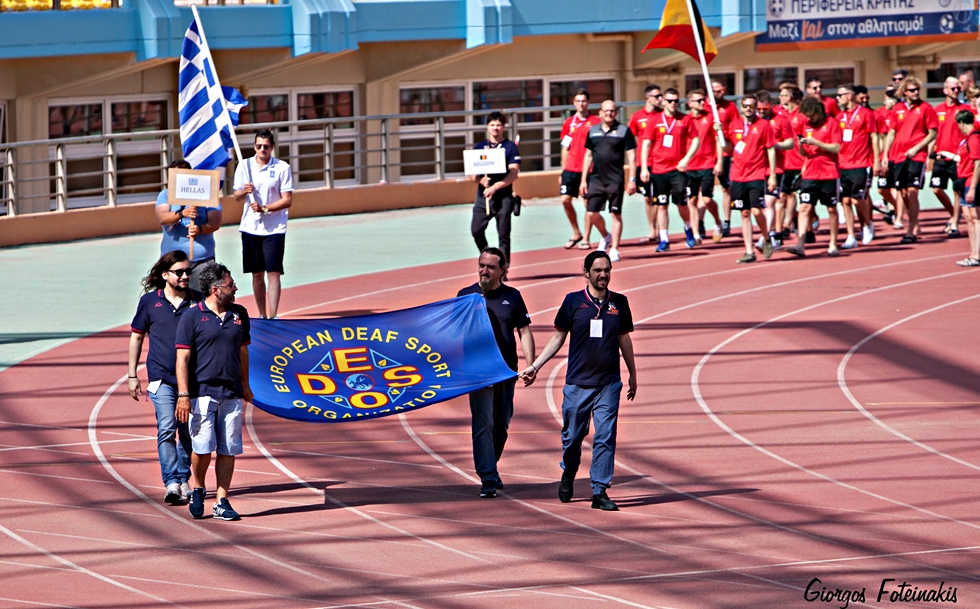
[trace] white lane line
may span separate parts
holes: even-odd
[[[88,433],[90,444],[94,453],[106,471],[120,484],[153,508],[192,529],[196,532],[211,538],[221,543],[235,548],[246,554],[279,567],[322,582],[328,583],[332,580],[319,576],[309,570],[276,559],[234,542],[204,527],[185,517],[180,516],[154,501],[119,474],[103,453],[97,435],[98,417],[101,410],[110,397],[122,383],[128,379],[124,374],[111,386],[102,395],[91,411],[88,424]]]
[[[838,384],[845,396],[859,412],[884,430],[926,451],[974,470],[980,471],[980,466],[963,460],[936,449],[909,436],[888,425],[864,408],[851,392],[846,382],[845,373],[846,368],[854,353],[867,343],[884,333],[898,326],[923,316],[931,314],[950,306],[954,306],[980,297],[980,294],[971,296],[937,306],[904,318],[886,326],[869,335],[854,345],[843,358],[838,366],[837,375]]]
[[[0,448],[0,452],[5,452],[19,450],[46,450],[60,447],[81,446],[89,446],[89,442],[76,442],[74,443],[69,443],[46,445],[27,446],[5,445],[8,448]],[[105,444],[142,441],[145,440],[156,439],[149,437],[143,437],[139,438],[135,438],[119,440],[109,440],[101,443]],[[52,451],[73,454],[81,454],[88,455],[88,452],[58,451]]]
[[[789,467],[822,480],[896,506],[919,512],[940,520],[962,525],[974,529],[980,529],[980,525],[950,517],[879,494],[839,480],[801,465],[759,445],[737,432],[726,424],[711,410],[700,391],[699,379],[701,371],[713,355],[728,345],[757,329],[764,327],[777,321],[828,305],[889,290],[962,275],[958,272],[946,274],[917,279],[866,290],[814,304],[777,316],[734,334],[714,347],[706,353],[695,367],[691,379],[691,387],[695,398],[702,411],[721,429],[740,442]]]
[[[49,474],[45,474],[33,472],[28,472],[9,469],[0,466],[0,474],[7,474],[31,476],[35,477],[54,478],[61,480],[67,480],[84,482],[88,483],[109,484],[114,484],[110,481],[66,476]]]
[[[110,585],[157,602],[169,605],[174,605],[171,601],[137,589],[95,572],[53,553],[30,541],[0,524],[0,532],[35,552],[40,554],[79,573],[86,575]]]
[[[436,469],[441,469],[437,465],[378,459],[362,457],[356,457],[344,455],[306,451],[287,450],[279,449],[276,453],[283,454],[291,454],[308,456],[325,457],[349,460],[373,462],[402,466],[418,467]]]
[[[134,512],[130,511],[91,507],[80,505],[65,504],[4,497],[0,497],[0,501],[53,508],[99,512],[103,512],[115,515],[120,515],[159,518],[163,516],[153,514],[148,515],[144,512]]]
[[[278,469],[298,484],[323,497],[337,507],[343,508],[375,524],[416,540],[437,549],[483,563],[490,562],[483,558],[451,547],[392,525],[372,516],[364,511],[346,504],[332,496],[324,490],[315,487],[294,473],[269,452],[259,438],[254,428],[253,413],[255,409],[253,405],[249,404],[246,410],[246,424],[249,435],[258,450]]]
[[[72,606],[39,602],[35,601],[29,601],[4,597],[0,597],[0,601],[16,603],[37,607],[51,607],[61,609],[73,609]]]

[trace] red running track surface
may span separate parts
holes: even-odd
[[[864,606],[950,607],[949,590],[956,589],[957,606],[980,607],[980,520],[977,504],[980,473],[977,309],[980,303],[977,272],[953,264],[965,255],[966,240],[926,239],[909,248],[889,237],[833,260],[816,247],[801,261],[778,252],[770,262],[735,266],[736,243],[657,255],[648,247],[626,247],[610,287],[629,296],[636,323],[639,396],[621,407],[616,475],[610,495],[622,508],[614,514],[590,509],[585,465],[570,505],[556,501],[564,351],[543,369],[533,387],[517,390],[516,414],[500,469],[507,488],[493,500],[480,499],[471,457],[467,400],[462,398],[398,417],[340,425],[303,425],[251,410],[231,498],[244,519],[235,523],[191,519],[185,508],[162,505],[152,406],[131,400],[125,390],[127,327],[71,342],[0,373],[0,607],[380,607],[458,608],[508,606],[572,609],[582,607],[840,607],[846,602],[811,598],[822,590],[864,590]],[[476,279],[473,259],[305,286],[286,293],[287,316],[329,316],[396,309],[447,297]],[[582,287],[581,254],[557,249],[516,255],[511,284],[521,289],[532,315],[539,351],[551,333],[554,312],[564,294]],[[944,590],[944,602],[888,602],[903,582],[920,590]]]

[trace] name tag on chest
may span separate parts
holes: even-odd
[[[843,142],[851,142],[853,137],[853,133],[852,129],[848,128],[843,130],[842,139]]]
[[[603,319],[590,319],[590,338],[601,338],[603,333]]]
[[[734,151],[739,154],[743,153],[745,148],[745,142],[743,141],[739,141],[734,147]]]
[[[673,137],[670,133],[664,135],[662,140],[662,144],[664,148],[672,148],[673,141]]]

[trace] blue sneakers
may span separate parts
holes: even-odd
[[[240,515],[232,507],[227,498],[223,498],[213,505],[213,518],[216,519],[228,521],[236,521],[241,519]]]
[[[190,499],[188,505],[191,516],[196,519],[203,518],[204,510],[205,488],[194,488],[191,493]]]
[[[669,250],[670,245],[668,241],[660,241],[658,246],[656,249],[657,252],[663,252]]]
[[[686,244],[688,248],[693,248],[696,244],[696,240],[694,236],[692,228],[688,227],[689,228],[685,228],[685,232]]]

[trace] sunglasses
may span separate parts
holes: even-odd
[[[752,104],[742,104],[742,108],[745,109],[755,109],[756,107],[756,105]]]
[[[893,76],[892,80],[895,82],[900,82],[905,79],[901,76]]]
[[[174,269],[166,271],[175,275],[179,278],[185,275],[189,276],[191,273],[190,269]]]
[[[908,87],[904,90],[907,92],[918,92],[920,89],[917,87]]]
[[[679,102],[679,99],[677,98],[673,98],[675,99],[663,99],[664,103],[667,103],[674,104]]]
[[[702,103],[704,102],[706,98],[692,98],[687,101],[690,103]]]
[[[850,95],[850,92],[845,92],[841,93],[837,93],[836,96],[836,97],[840,97],[848,95]]]
[[[273,147],[269,144],[255,144],[254,147],[257,150],[261,150],[270,149]]]

